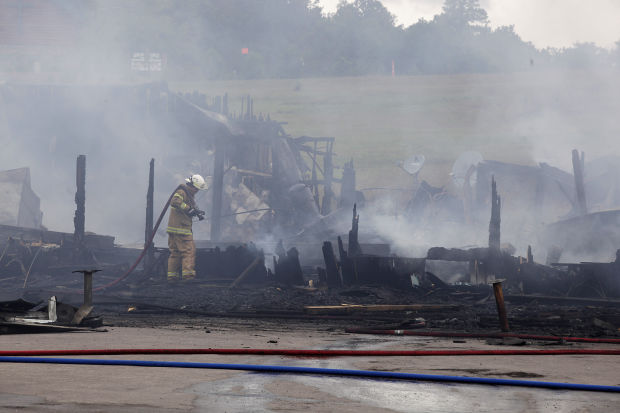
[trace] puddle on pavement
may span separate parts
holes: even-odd
[[[323,376],[250,373],[240,373],[231,378],[219,381],[207,382],[194,386],[190,391],[196,395],[195,407],[201,411],[225,411],[229,413],[250,412],[268,412],[282,410],[312,410],[312,406],[321,407],[323,412],[333,402],[334,411],[344,410],[343,398],[356,405],[370,409],[387,409],[397,412],[445,412],[452,411],[505,412],[509,413],[548,410],[567,412],[608,412],[616,409],[617,395],[608,393],[557,391],[516,387],[454,384],[444,384],[425,382],[375,380],[367,379]],[[285,364],[292,366],[306,366],[341,369],[351,368],[350,364],[344,359],[290,360]],[[263,364],[277,364],[276,360],[263,359]]]

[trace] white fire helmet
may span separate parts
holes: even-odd
[[[204,190],[207,189],[207,184],[205,180],[202,176],[198,174],[195,174],[186,179],[186,182],[190,184],[200,190]]]

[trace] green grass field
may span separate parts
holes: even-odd
[[[570,150],[575,147],[585,151],[589,160],[620,148],[617,139],[620,135],[620,77],[618,73],[554,72],[534,72],[529,73],[473,75],[289,79],[271,80],[217,81],[198,83],[170,83],[171,90],[184,91],[199,90],[211,97],[228,93],[230,111],[240,112],[242,96],[249,94],[254,98],[255,113],[270,114],[272,119],[287,123],[284,129],[293,136],[332,136],[336,138],[335,151],[338,156],[335,162],[340,165],[351,158],[355,160],[359,187],[409,187],[413,180],[396,164],[409,156],[421,153],[428,159],[419,176],[435,185],[448,184],[451,165],[460,153],[467,150],[477,150],[487,159],[524,164],[543,162],[566,168],[570,167]]]

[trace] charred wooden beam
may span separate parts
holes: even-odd
[[[488,252],[488,248],[475,248],[466,250],[453,248],[454,249],[449,249],[442,247],[431,247],[427,253],[427,259],[432,260],[459,261],[487,260]]]
[[[353,263],[344,247],[342,240],[340,236],[337,237],[340,260],[340,270],[342,282],[343,286],[352,285],[356,283],[357,279],[354,269]]]
[[[314,181],[318,180],[317,179],[317,153],[316,155],[317,149],[317,143],[315,140],[314,145],[313,152],[311,153],[312,163],[312,172],[311,179]],[[313,196],[318,209],[319,207],[320,209],[319,196],[319,189],[318,191],[319,186],[317,185],[313,185],[312,188]],[[324,176],[324,171],[323,174]]]
[[[501,204],[501,200],[497,193],[496,182],[493,176],[492,179],[491,209],[491,215],[489,227],[489,249],[496,251],[500,251],[500,230],[501,218],[500,214]]]
[[[236,172],[241,175],[247,175],[259,177],[264,178],[273,178],[272,174],[256,171],[238,168],[236,168]]]
[[[151,159],[149,166],[149,180],[146,198],[146,211],[145,234],[145,248],[146,248],[152,236],[153,232],[154,208],[154,159]],[[151,267],[154,259],[154,245],[149,246],[145,257],[144,268],[145,270]]]
[[[575,148],[572,152],[572,161],[574,174],[576,194],[576,202],[579,214],[583,215],[587,214],[587,210],[585,190],[584,184],[583,171],[585,156],[586,155],[582,152],[580,157],[578,152]]]
[[[80,155],[77,157],[76,168],[76,192],[75,197],[76,209],[74,219],[74,240],[77,246],[82,246],[84,241],[85,225],[85,184],[86,162],[86,155]]]
[[[331,206],[334,195],[332,188],[333,176],[332,151],[333,141],[327,143],[328,148],[323,160],[324,162],[324,187],[322,203],[321,208],[321,212],[324,216],[331,212]]]
[[[334,137],[317,137],[301,136],[293,139],[297,142],[299,143],[314,142],[327,142],[332,143],[336,140],[335,139]]]
[[[284,248],[282,239],[280,239],[277,244],[275,249],[275,253],[278,257],[278,259],[284,259],[286,255],[286,251]]]
[[[229,288],[233,288],[237,287],[240,283],[242,283],[255,267],[260,264],[263,260],[263,258],[259,256],[257,256],[248,267],[246,267],[242,273],[233,281],[229,287]]]
[[[337,239],[338,243],[338,247],[340,260],[341,263],[346,260],[348,256],[347,252],[344,248],[344,245],[340,236],[338,236]]]
[[[275,279],[280,282],[286,285],[303,285],[305,284],[299,258],[299,251],[294,247],[288,250],[285,256],[281,256],[275,267]]]
[[[311,154],[313,154],[325,156],[329,153],[328,152],[317,149],[316,150],[302,144],[296,144],[296,146],[297,150]],[[296,140],[292,139],[294,143],[295,141]]]
[[[320,218],[320,214],[311,192],[310,188],[302,184],[302,175],[297,162],[296,158],[287,138],[276,138],[271,142],[273,155],[274,197],[280,197],[279,201],[292,205],[292,210],[291,215],[299,227],[302,227],[317,222]]]
[[[319,286],[323,286],[327,285],[327,277],[325,269],[321,268],[322,267],[317,267],[317,271],[319,282]]]
[[[217,137],[215,141],[214,168],[213,175],[213,183],[212,206],[211,222],[210,237],[212,241],[219,241],[221,234],[221,216],[223,192],[224,165],[226,156],[225,152],[226,148],[224,143],[221,138]]]
[[[355,190],[356,186],[356,177],[355,170],[353,164],[353,159],[349,162],[345,163],[343,173],[341,187],[340,202],[340,206],[343,207],[354,205],[356,198]]]
[[[339,273],[338,266],[334,254],[331,242],[327,241],[323,243],[322,249],[326,270],[327,286],[331,288],[334,287],[339,287],[342,285],[341,278]]]
[[[348,252],[349,256],[355,256],[360,255],[363,253],[360,245],[358,239],[358,232],[359,216],[356,211],[356,204],[353,205],[353,210],[352,227],[348,235],[348,248],[349,248]]]

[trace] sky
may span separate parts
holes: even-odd
[[[620,38],[620,0],[480,0],[480,6],[487,11],[491,27],[514,25],[515,32],[525,41],[531,42],[539,49],[550,47],[560,48],[570,47],[579,42],[592,42],[601,47],[612,49]],[[423,18],[429,20],[441,12],[444,0],[380,0],[384,5],[397,19],[397,24],[408,26]],[[339,0],[318,0],[325,13],[335,12]]]

